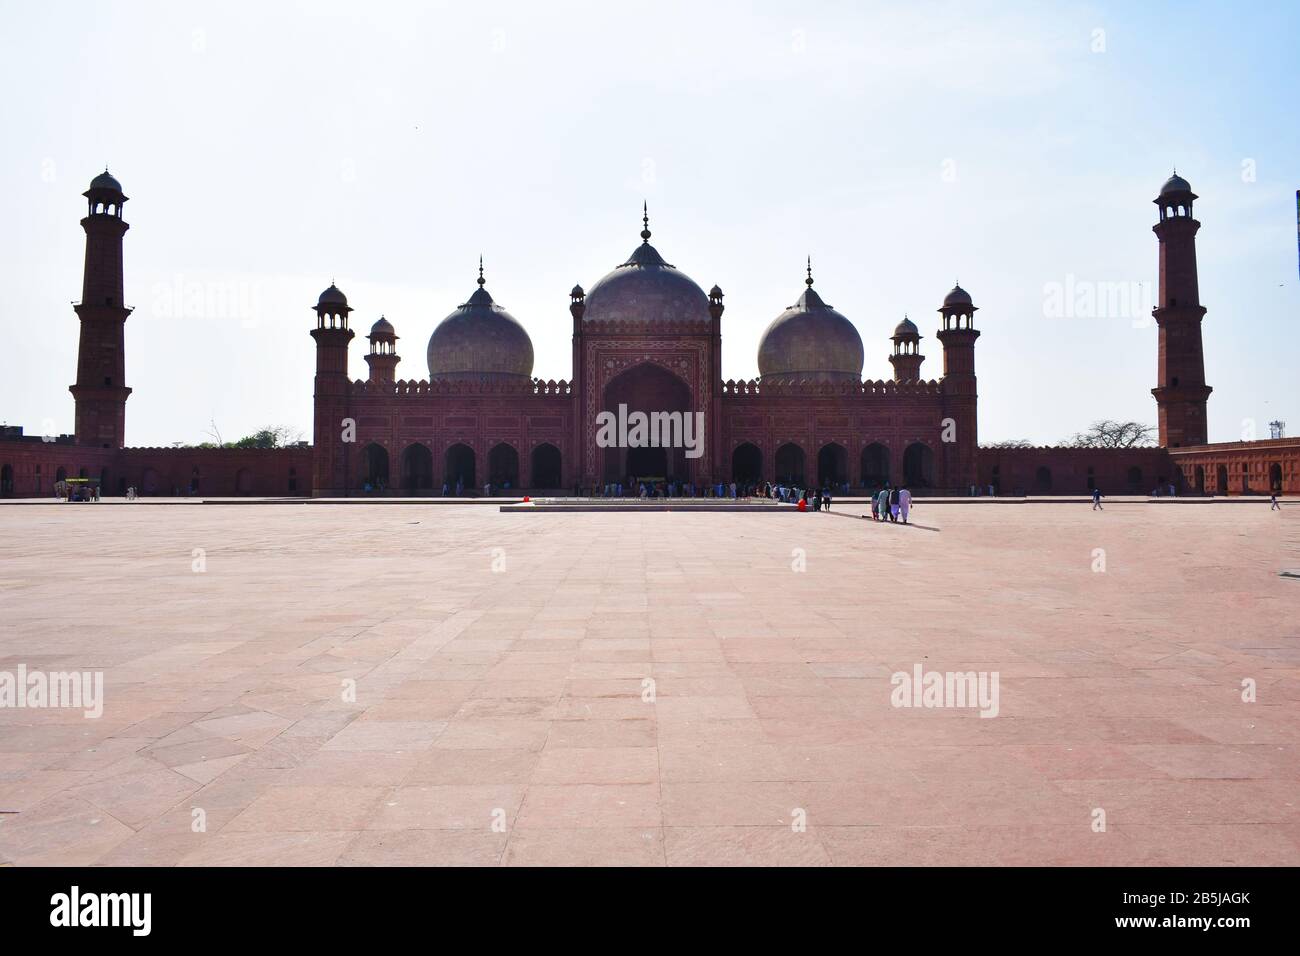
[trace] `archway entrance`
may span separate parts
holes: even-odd
[[[1282,493],[1282,469],[1280,463],[1275,463],[1269,464],[1269,484],[1270,490],[1274,493]]]
[[[1216,491],[1221,494],[1225,495],[1229,493],[1229,487],[1228,468],[1224,465],[1219,465],[1216,469]]]
[[[762,480],[762,452],[754,443],[746,442],[737,446],[733,452],[732,459],[732,480],[738,483],[754,483]]]
[[[904,470],[904,481],[909,487],[916,488],[930,487],[933,483],[933,453],[929,446],[918,442],[910,445],[905,449],[903,462]]]
[[[253,479],[252,472],[247,468],[242,468],[237,471],[235,486],[235,493],[240,496],[251,495],[253,490]]]
[[[430,490],[433,486],[433,475],[432,454],[428,447],[419,443],[408,446],[403,452],[401,461],[402,489],[412,493],[422,490]]]
[[[1205,490],[1205,471],[1203,466],[1197,465],[1194,472],[1195,478],[1195,485],[1197,493],[1203,493]]]
[[[447,448],[444,458],[444,480],[453,492],[459,483],[464,490],[476,487],[476,458],[472,448],[462,443],[457,443]]]
[[[551,489],[558,488],[562,485],[561,453],[555,445],[548,443],[543,443],[533,449],[531,457],[531,486],[540,489]]]
[[[516,449],[511,445],[504,443],[499,443],[489,451],[488,479],[495,488],[517,488],[519,483],[519,458]]]
[[[862,486],[867,488],[882,487],[888,483],[890,479],[889,458],[888,449],[880,443],[873,443],[862,449],[860,464]]]
[[[829,443],[820,449],[818,456],[818,486],[838,489],[848,478],[848,454],[846,449],[838,443]]]
[[[1036,470],[1035,481],[1035,485],[1037,493],[1049,493],[1052,489],[1052,474],[1050,469],[1046,466],[1041,466]]]
[[[377,443],[372,443],[366,446],[363,457],[363,463],[365,471],[363,477],[363,485],[369,484],[372,490],[381,490],[389,484],[389,455],[387,449]]]
[[[775,460],[776,477],[778,482],[800,485],[804,482],[804,453],[801,447],[793,443],[786,443],[777,449]]]
[[[12,465],[6,464],[0,467],[0,495],[7,496],[12,495],[14,491],[14,470]]]
[[[692,390],[681,378],[656,364],[643,362],[619,374],[604,388],[602,410],[610,412],[618,419],[621,405],[625,406],[628,423],[627,434],[620,436],[617,426],[611,443],[603,448],[603,472],[605,481],[617,481],[629,476],[670,478],[687,481],[694,473],[692,461],[705,459],[687,459],[684,446],[685,428],[690,427],[693,440],[702,442],[706,436],[696,434]],[[649,425],[640,436],[634,434],[635,421],[630,418],[637,411],[647,416]],[[627,447],[619,446],[622,439],[627,439]],[[638,447],[630,447],[634,438],[638,441]]]

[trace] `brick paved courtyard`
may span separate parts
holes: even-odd
[[[1101,515],[1082,504],[921,503],[910,527],[877,525],[841,514],[503,514],[491,505],[0,505],[0,672],[103,671],[103,717],[72,709],[0,708],[0,863],[33,864],[1065,864],[1300,864],[1300,582],[1278,573],[1300,563],[1295,551],[1300,506],[1272,513],[1261,503],[1110,503]],[[997,672],[997,717],[968,708],[893,707],[891,674]],[[1242,702],[1244,680],[1253,681],[1258,700]]]

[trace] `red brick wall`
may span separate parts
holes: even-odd
[[[1149,494],[1161,479],[1167,485],[1171,480],[1178,484],[1181,478],[1167,451],[1160,448],[1109,449],[1103,448],[1034,447],[1030,448],[980,448],[978,469],[983,494],[992,483],[1002,495],[1040,495],[1085,494],[1091,491],[1090,481],[1106,495]]]
[[[116,496],[127,486],[135,486],[141,495],[166,496],[187,491],[197,469],[198,495],[206,497],[311,495],[311,448],[255,449],[147,448],[105,449],[90,445],[22,440],[0,442],[0,473],[5,497],[53,497],[53,486],[61,468],[67,477],[102,478],[101,495]]]

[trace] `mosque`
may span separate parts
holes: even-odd
[[[757,380],[723,380],[721,373],[722,288],[704,288],[665,259],[654,245],[645,210],[639,242],[623,262],[589,287],[571,289],[572,367],[568,381],[535,378],[533,345],[525,327],[492,297],[480,262],[476,289],[434,328],[425,351],[428,377],[401,378],[398,329],[383,316],[368,328],[365,381],[348,378],[353,306],[332,283],[315,302],[314,426],[312,444],[274,449],[129,448],[125,443],[125,381],[123,248],[126,194],[106,170],[87,189],[86,250],[76,382],[74,436],[37,437],[10,426],[0,438],[0,495],[50,496],[58,480],[75,476],[95,480],[104,493],[287,496],[428,496],[448,488],[570,492],[636,476],[696,483],[774,481],[857,489],[902,482],[919,494],[1076,494],[1098,486],[1109,494],[1142,493],[1172,485],[1182,494],[1300,493],[1300,441],[1290,439],[1209,444],[1199,296],[1191,186],[1175,173],[1157,195],[1159,271],[1157,383],[1158,446],[1146,448],[980,448],[978,441],[975,302],[959,285],[941,297],[934,336],[943,355],[940,375],[927,378],[920,326],[905,317],[888,338],[893,378],[863,381],[864,344],[854,324],[816,290],[811,262],[794,303],[774,317],[759,342]],[[599,416],[620,409],[652,415],[692,415],[702,424],[702,441],[694,451],[670,443],[612,444],[600,440]]]

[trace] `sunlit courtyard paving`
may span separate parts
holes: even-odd
[[[0,861],[15,865],[720,864],[1300,864],[1300,582],[1279,573],[1295,566],[1300,506],[1271,513],[1266,503],[1124,503],[938,504],[919,501],[908,527],[859,520],[864,506],[838,502],[829,514],[502,514],[495,505],[0,505],[0,673],[102,672],[102,717],[69,707],[0,708]],[[899,698],[938,676],[973,673],[989,696],[981,700]]]

